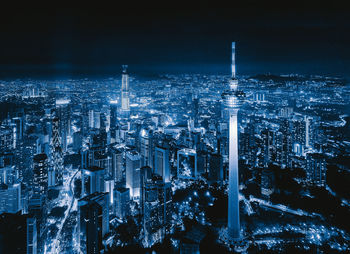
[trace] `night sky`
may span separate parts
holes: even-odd
[[[348,75],[350,68],[350,17],[348,9],[338,1],[330,1],[326,4],[310,1],[304,4],[293,1],[270,2],[266,1],[231,1],[230,6],[218,1],[195,3],[189,1],[180,1],[144,2],[128,1],[111,6],[103,5],[97,1],[92,4],[76,5],[68,7],[30,4],[5,7],[0,9],[0,66],[2,74],[26,73],[35,70],[44,70],[59,73],[71,73],[80,71],[84,73],[120,73],[120,64],[129,64],[131,72],[189,72],[228,73],[230,69],[230,42],[235,40],[237,49],[237,71],[242,74],[261,73],[311,73]]]

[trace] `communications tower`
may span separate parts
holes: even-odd
[[[245,97],[245,93],[238,88],[238,81],[236,78],[235,55],[235,42],[232,42],[232,51],[231,78],[229,84],[229,89],[222,93],[223,104],[229,115],[229,176],[228,199],[228,235],[231,239],[235,239],[237,240],[241,239],[240,226],[239,199],[239,184],[238,161],[238,130],[237,117],[239,109],[243,102]]]

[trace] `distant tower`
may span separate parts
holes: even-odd
[[[127,65],[122,65],[123,70],[122,74],[122,78],[121,97],[121,115],[124,117],[128,117],[130,113],[130,109],[129,92],[129,76],[127,72]]]
[[[241,239],[240,230],[239,198],[239,192],[238,155],[238,138],[237,117],[240,105],[241,105],[245,96],[244,92],[238,90],[238,80],[236,79],[235,56],[235,42],[232,42],[232,61],[231,70],[232,74],[231,79],[229,85],[229,89],[223,92],[222,97],[225,108],[229,114],[229,179],[228,202],[228,233],[230,238],[235,239]]]

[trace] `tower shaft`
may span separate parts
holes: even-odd
[[[238,127],[237,121],[238,109],[231,109],[229,113],[230,113],[229,127],[229,178],[228,201],[228,229],[230,237],[234,239],[240,239],[240,225],[239,202],[239,187],[238,189],[239,184],[238,163],[238,134],[237,125]]]
[[[238,89],[238,80],[236,79],[235,58],[235,42],[232,42],[232,65],[231,63],[232,76],[229,83],[229,89],[224,91],[222,95],[223,101],[225,106],[228,111],[229,115],[229,172],[228,195],[228,234],[231,239],[241,239],[240,228],[239,190],[238,155],[238,125],[237,118],[238,112],[244,100],[245,94],[244,92]]]

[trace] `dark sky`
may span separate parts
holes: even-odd
[[[184,1],[141,2],[128,0],[112,6],[104,5],[97,0],[92,4],[77,5],[66,7],[50,5],[17,5],[0,9],[0,66],[4,71],[21,72],[31,69],[52,69],[58,72],[68,72],[74,70],[95,71],[120,71],[119,65],[124,63],[129,64],[131,69],[158,72],[213,72],[228,73],[230,60],[230,41],[235,40],[237,44],[237,69],[239,73],[269,72],[274,73],[287,72],[347,74],[350,69],[350,15],[347,7],[336,0],[324,4],[313,0],[300,3],[293,1],[231,1],[230,6],[218,1],[194,3],[190,0]]]

